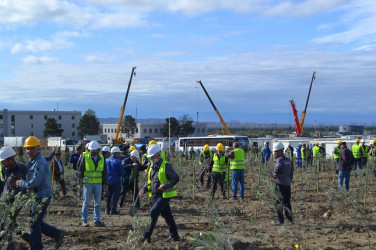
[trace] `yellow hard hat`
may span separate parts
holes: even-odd
[[[342,143],[342,140],[338,140],[337,143],[340,144]]]
[[[360,139],[358,138],[354,141],[357,143],[361,142],[360,141]]]
[[[205,146],[204,144],[203,150],[205,151],[209,151],[209,145],[207,143]]]
[[[129,149],[129,151],[137,150],[136,149],[136,148],[133,144]]]
[[[154,140],[151,140],[148,145],[149,146],[156,144],[158,143]]]
[[[319,144],[319,142],[316,142],[315,145],[318,146]]]
[[[373,141],[372,139],[372,144],[376,144],[376,139],[374,139]]]
[[[218,143],[216,147],[216,148],[218,151],[222,151],[224,148],[223,144],[222,143]]]
[[[34,136],[30,136],[25,140],[24,147],[34,147],[39,146],[41,145],[39,140],[35,137]]]

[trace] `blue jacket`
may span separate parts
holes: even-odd
[[[266,157],[266,161],[267,159],[268,161],[271,155],[271,152],[269,148],[269,146],[264,146],[264,148],[262,152],[263,158],[265,159]]]
[[[36,194],[36,199],[41,199],[45,197],[52,197],[51,182],[51,177],[48,163],[43,156],[39,153],[37,157],[33,161],[29,160],[27,163],[28,173],[28,180],[22,180],[19,185],[22,191],[24,189],[28,189]]]
[[[107,170],[108,176],[108,183],[114,183],[119,182],[121,181],[121,177],[125,175],[125,172],[121,163],[120,159],[117,158],[113,156],[110,156],[112,157],[106,159]]]
[[[80,155],[76,152],[75,152],[71,154],[69,160],[69,162],[73,164],[73,169],[76,170],[77,170],[77,164],[80,157]]]
[[[296,147],[296,153],[298,158],[301,158],[301,146],[297,146],[299,147]]]

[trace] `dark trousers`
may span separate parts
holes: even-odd
[[[42,221],[45,215],[51,200],[51,196],[44,201],[41,199],[36,199],[36,203],[33,207],[30,213],[31,220],[30,221],[30,249],[35,250],[43,249],[42,240],[42,233],[52,238],[56,238],[61,231],[54,227]]]
[[[121,190],[121,186],[120,182],[116,182],[114,183],[109,183],[108,185],[108,189],[106,193],[106,212],[116,213],[117,211],[117,205],[120,195]]]
[[[54,177],[56,182],[58,182],[60,186],[64,196],[66,195],[66,191],[65,182],[64,178],[59,175],[60,176],[56,176]]]
[[[129,177],[127,176],[123,176],[121,180],[121,190],[120,195],[119,206],[123,206],[124,201],[127,193],[129,190]]]
[[[200,182],[203,187],[204,183],[205,176],[207,176],[207,178],[206,187],[209,188],[211,183],[211,175],[210,175],[208,170],[206,169],[204,168],[206,167],[202,167],[200,174],[201,173],[202,173],[200,177]]]
[[[144,236],[149,237],[151,237],[159,216],[160,214],[164,218],[168,226],[170,234],[173,237],[177,237],[178,235],[177,227],[169,204],[170,198],[167,198],[159,197],[157,198],[152,198],[152,206],[150,212],[151,222],[150,226],[146,228],[144,232]]]
[[[285,186],[278,184],[276,184],[275,188],[275,192],[276,192],[278,197],[275,202],[275,205],[278,217],[278,221],[282,222],[280,223],[284,223],[283,209],[284,210],[286,218],[291,221],[292,221],[292,209],[290,200],[291,198],[291,187],[289,186]]]
[[[211,189],[211,194],[214,198],[214,195],[217,189],[217,183],[219,182],[221,189],[222,196],[225,196],[224,181],[226,173],[226,172],[221,173],[219,172],[212,172],[213,182]]]
[[[138,197],[139,190],[138,183],[130,182],[129,187],[131,193],[132,191],[133,195],[133,201],[134,201],[138,200],[137,201],[135,205],[136,209],[139,209],[140,207],[140,199],[137,200],[137,195]]]

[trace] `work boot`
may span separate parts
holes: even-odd
[[[55,238],[55,249],[61,248],[59,247],[62,245],[64,237],[67,233],[66,231],[62,230],[61,231]]]
[[[180,237],[178,235],[176,236],[169,236],[165,241],[165,242],[169,242],[173,240],[176,241],[180,241]]]
[[[82,222],[82,226],[85,227],[89,227],[89,224],[86,222]]]
[[[94,221],[94,226],[97,227],[105,227],[105,224],[104,223],[100,221],[96,221],[95,223]]]
[[[278,225],[282,225],[284,223],[278,220],[274,220],[273,222],[272,220],[272,224],[278,226]]]
[[[146,243],[151,243],[151,236],[145,236],[145,234],[141,240],[141,244],[142,243],[146,241],[148,242]]]

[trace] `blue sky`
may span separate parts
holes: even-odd
[[[312,124],[374,124],[375,111],[376,39],[376,0],[219,0],[86,0],[72,1],[50,0],[0,0],[0,109],[21,110],[50,110],[58,106],[60,110],[73,110],[84,111],[90,108],[96,111],[98,117],[118,117],[129,79],[132,66],[137,66],[136,75],[132,83],[125,113],[140,118],[166,118],[171,106],[171,116],[180,117],[186,113],[196,120],[199,111],[199,121],[218,121],[216,114],[196,80],[202,81],[225,121],[242,121],[262,123],[293,123],[289,100],[294,97],[299,115],[304,107],[313,70],[317,71],[305,123]]]

